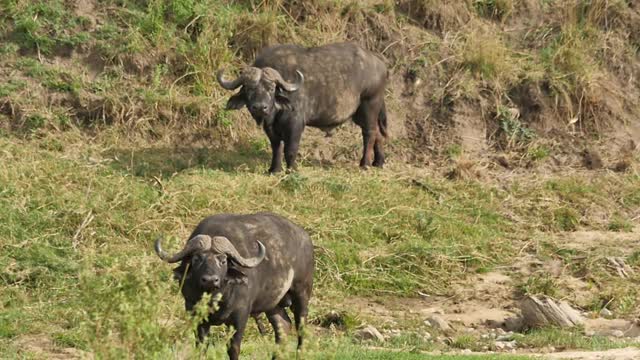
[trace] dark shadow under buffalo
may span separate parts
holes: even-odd
[[[338,126],[351,119],[362,128],[363,150],[360,166],[365,168],[371,165],[382,167],[385,161],[382,145],[387,135],[387,116],[384,98],[388,75],[386,65],[380,56],[364,49],[355,43],[337,43],[318,47],[307,48],[296,45],[277,45],[263,49],[251,66],[245,67],[237,78],[230,80],[224,78],[222,68],[216,76],[221,86],[228,90],[241,89],[227,101],[227,109],[241,109],[245,105],[258,125],[262,126],[270,141],[272,150],[272,159],[269,173],[282,171],[282,151],[289,170],[295,170],[299,145],[305,126],[315,127],[329,133]]]

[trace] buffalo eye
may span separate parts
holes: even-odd
[[[221,265],[225,265],[227,262],[226,258],[222,258],[220,261],[220,263]]]
[[[195,255],[194,255],[192,259],[192,263],[193,265],[197,265],[201,263],[203,260],[201,255],[197,254]]]

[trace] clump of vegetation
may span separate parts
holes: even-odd
[[[633,224],[627,219],[623,217],[618,214],[614,214],[610,220],[608,225],[608,229],[611,231],[624,232],[631,232],[633,228]]]
[[[558,285],[555,279],[548,274],[541,273],[543,274],[535,274],[529,277],[522,283],[517,286],[518,291],[522,295],[544,295],[554,297],[558,295]]]

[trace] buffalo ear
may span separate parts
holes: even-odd
[[[246,274],[235,266],[230,266],[227,271],[227,282],[233,284],[246,284],[248,279]]]
[[[291,103],[289,97],[289,92],[285,91],[285,90],[278,86],[275,93],[275,98],[276,104],[277,104],[282,108],[289,108]]]
[[[244,93],[241,89],[241,91],[234,95],[230,97],[226,105],[226,109],[229,110],[236,110],[240,109],[246,105],[246,101],[245,98]]]
[[[185,275],[186,266],[181,265],[173,269],[173,276],[174,280],[179,281],[177,282],[182,282],[183,278]],[[187,274],[187,278],[189,276],[188,272]]]

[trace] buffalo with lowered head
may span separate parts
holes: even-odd
[[[222,296],[218,306],[197,328],[197,337],[199,344],[206,338],[211,325],[228,325],[235,329],[228,351],[230,359],[238,359],[242,338],[249,318],[265,313],[274,330],[277,344],[281,341],[281,327],[286,327],[288,319],[285,308],[290,306],[293,312],[298,338],[298,350],[302,347],[302,329],[308,313],[308,306],[312,291],[314,267],[313,245],[308,235],[301,227],[278,215],[269,213],[250,214],[218,214],[203,219],[193,231],[183,249],[174,255],[167,254],[162,248],[160,239],[156,240],[155,251],[161,259],[170,263],[181,262],[174,270],[174,276],[180,283],[184,279],[181,290],[187,311],[191,311],[204,293]]]
[[[272,150],[272,160],[269,173],[282,171],[281,158],[284,144],[284,154],[288,169],[294,170],[300,141],[305,125],[322,129],[329,135],[333,129],[352,118],[362,129],[363,151],[360,166],[365,168],[371,165],[382,167],[385,160],[382,144],[387,135],[387,118],[384,97],[388,74],[387,66],[379,56],[354,43],[348,42],[308,48],[297,45],[276,45],[263,49],[251,66],[245,67],[234,80],[224,78],[224,69],[218,70],[217,79],[221,86],[228,90],[241,89],[227,101],[227,109],[239,109],[246,106],[257,124],[262,126],[270,141]]]

